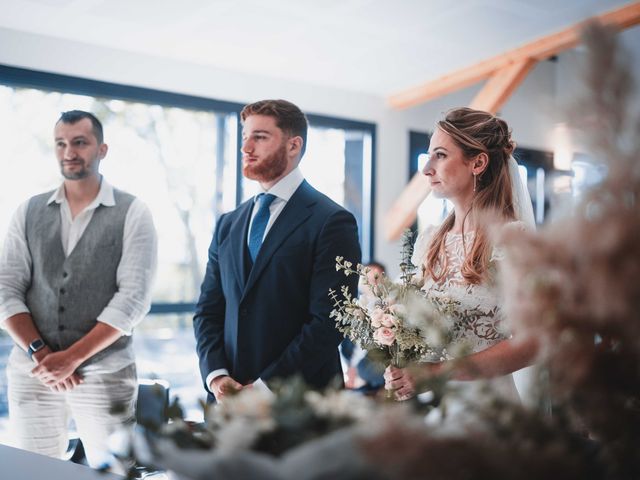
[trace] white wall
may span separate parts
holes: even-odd
[[[475,86],[418,107],[402,111],[393,111],[387,108],[385,99],[371,95],[222,70],[215,68],[87,45],[0,28],[0,63],[8,65],[105,81],[244,103],[264,98],[286,98],[297,104],[306,112],[377,123],[377,148],[375,218],[376,225],[375,246],[375,257],[389,266],[392,274],[397,272],[398,251],[397,244],[386,242],[381,231],[384,213],[406,184],[408,173],[408,133],[410,129],[422,131],[431,130],[436,119],[449,108],[468,104],[481,86]],[[500,113],[513,128],[513,137],[520,146],[553,150],[553,127],[558,115],[558,86],[562,87],[562,102],[574,91],[565,79],[575,77],[575,63],[560,56],[557,62],[543,62],[537,65]]]

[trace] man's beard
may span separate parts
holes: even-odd
[[[253,164],[243,165],[243,174],[246,178],[262,182],[270,182],[280,177],[285,171],[288,165],[286,153],[286,145],[284,142],[279,149],[269,156]]]
[[[71,171],[67,171],[63,162],[61,162],[60,167],[61,173],[64,178],[70,180],[78,180],[83,179],[89,176],[90,172],[83,161],[81,170]]]

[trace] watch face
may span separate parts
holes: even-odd
[[[36,351],[44,347],[44,341],[41,339],[35,339],[30,345],[30,349],[35,352]]]

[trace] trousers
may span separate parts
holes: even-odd
[[[53,392],[38,380],[29,376],[22,366],[12,364],[10,359],[7,369],[10,438],[14,447],[57,458],[62,458],[67,449],[69,435],[69,419],[73,418],[79,437],[83,444],[89,466],[96,468],[111,463],[112,458],[107,445],[109,436],[118,429],[131,430],[135,423],[135,407],[137,396],[137,379],[135,363],[116,372],[110,373],[87,373],[83,375],[84,382],[67,392]]]

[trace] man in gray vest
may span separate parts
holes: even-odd
[[[91,466],[100,466],[108,459],[107,438],[117,427],[133,425],[137,383],[131,336],[133,328],[147,314],[150,304],[150,290],[157,263],[157,240],[150,211],[139,199],[111,187],[99,172],[99,165],[109,149],[103,141],[102,126],[95,115],[75,110],[62,114],[54,129],[56,155],[64,180],[57,190],[34,196],[19,207],[12,220],[0,259],[0,325],[8,331],[15,343],[7,365],[9,410],[12,440],[17,447],[60,458],[67,448],[67,411],[71,412]],[[125,407],[116,413],[111,410],[114,405]]]

